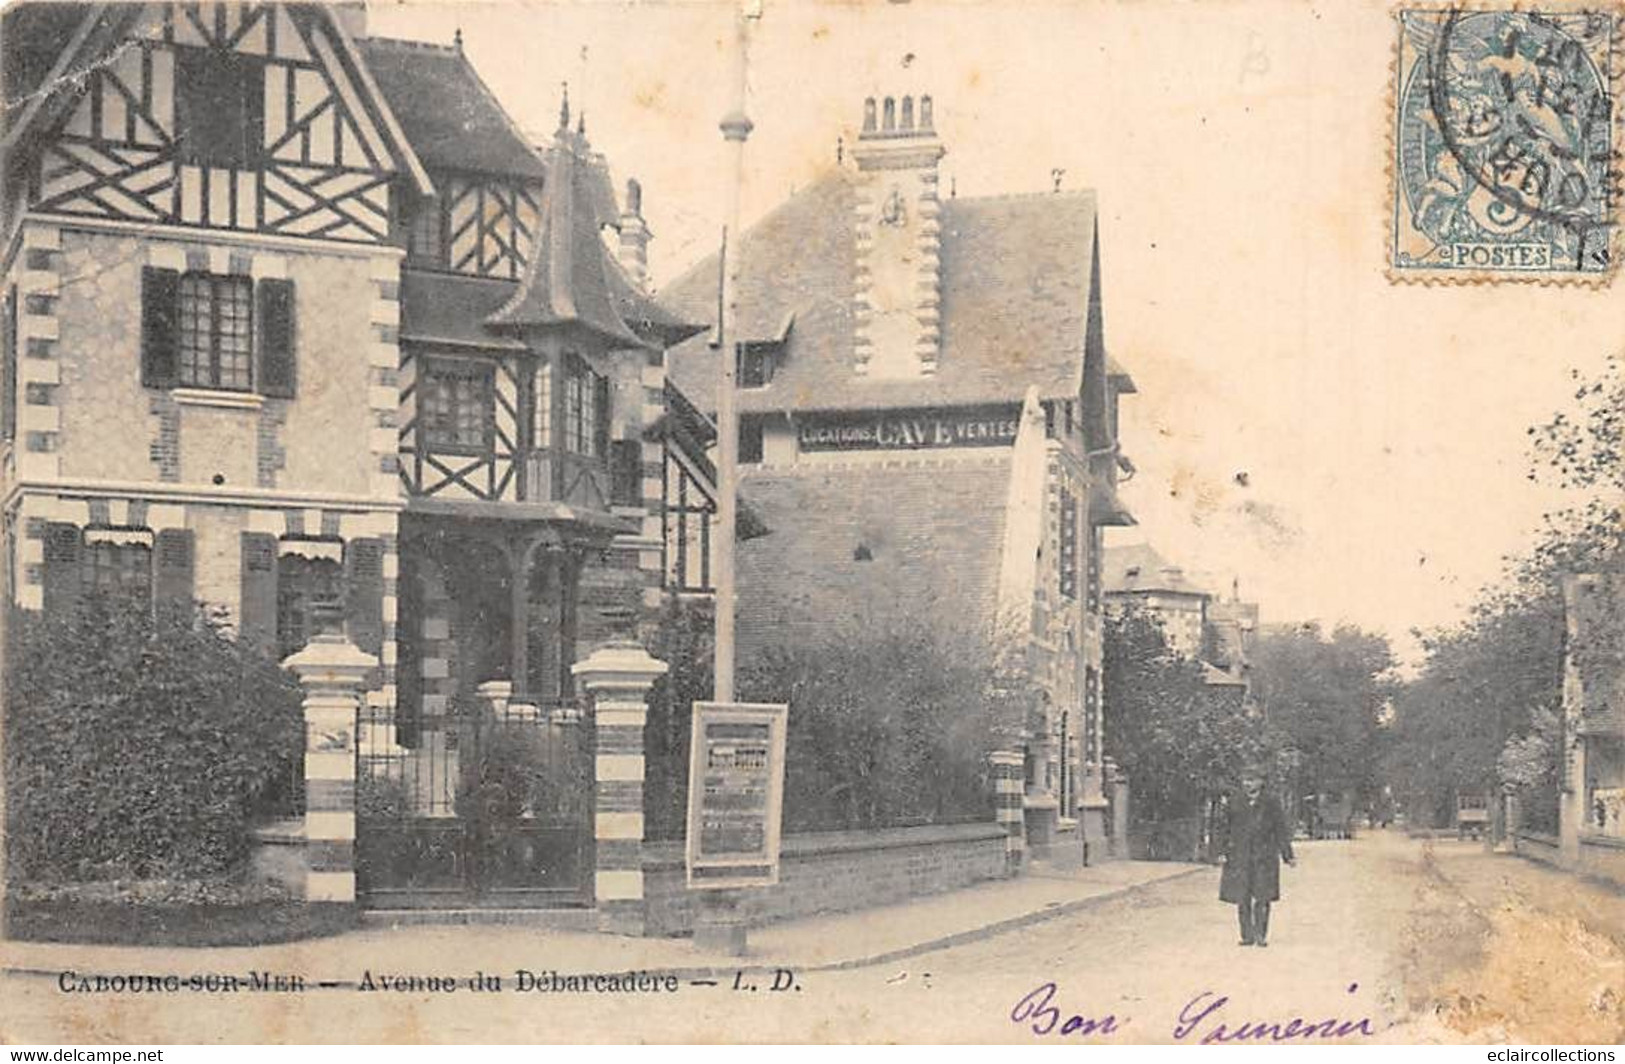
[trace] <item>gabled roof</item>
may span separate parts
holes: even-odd
[[[546,173],[539,153],[527,141],[492,94],[459,47],[370,36],[356,41],[383,95],[388,100],[407,137],[425,164],[434,169],[470,170],[541,179]]]
[[[1042,398],[1074,397],[1081,389],[1097,205],[1092,191],[949,199],[941,203],[941,345],[935,375],[903,381],[865,379],[853,374],[856,239],[854,220],[858,174],[842,168],[825,174],[747,230],[742,238],[737,339],[744,343],[777,341],[792,316],[769,387],[739,391],[741,412],[899,407],[1020,401],[1027,388],[1036,385]],[[714,322],[720,264],[713,254],[658,292],[662,302],[694,320]],[[690,396],[709,405],[718,374],[717,354],[698,338],[672,351],[671,374]]]
[[[59,3],[54,0],[29,0],[6,9],[0,28],[0,68],[4,69],[5,105],[2,150],[9,151],[40,125],[50,123],[75,97],[72,91],[77,77],[106,59],[148,7],[141,3]],[[430,194],[434,189],[411,143],[350,35],[332,12],[318,4],[294,4],[303,17],[323,18],[338,40],[347,76],[354,76],[364,104],[375,113],[403,174],[409,175],[421,193]]]
[[[1210,593],[1187,577],[1182,570],[1174,566],[1147,543],[1109,547],[1104,552],[1102,566],[1102,587],[1107,594],[1158,593],[1210,597]]]

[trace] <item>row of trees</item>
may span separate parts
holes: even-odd
[[[1251,703],[1244,704],[1237,688],[1205,684],[1202,664],[1172,650],[1156,617],[1131,607],[1111,615],[1107,620],[1104,665],[1107,752],[1130,778],[1135,830],[1156,834],[1162,825],[1208,819],[1219,799],[1234,788],[1242,768],[1250,762],[1266,766],[1293,808],[1303,808],[1320,795],[1335,795],[1370,809],[1380,795],[1379,748],[1380,718],[1393,690],[1391,653],[1384,638],[1344,625],[1327,634],[1315,625],[1265,631],[1253,650]]]
[[[1423,636],[1426,659],[1418,675],[1398,695],[1387,764],[1388,778],[1413,815],[1437,824],[1448,823],[1457,796],[1466,792],[1520,794],[1526,825],[1555,832],[1564,744],[1562,709],[1565,652],[1584,660],[1587,655],[1616,652],[1623,626],[1614,601],[1580,643],[1566,644],[1562,581],[1568,574],[1617,571],[1621,557],[1621,502],[1625,495],[1622,431],[1625,427],[1625,374],[1617,357],[1595,376],[1574,375],[1573,407],[1529,431],[1533,451],[1529,479],[1552,484],[1568,492],[1572,503],[1550,514],[1533,550],[1509,561],[1501,582],[1483,591],[1464,622]]]

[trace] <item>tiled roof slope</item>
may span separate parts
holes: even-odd
[[[871,380],[853,375],[856,173],[831,171],[746,231],[743,241],[739,295],[739,339],[747,341],[777,340],[790,322],[784,355],[769,387],[740,391],[741,412],[902,407],[1019,400],[1031,385],[1044,397],[1075,396],[1081,384],[1097,205],[1093,192],[946,199],[941,212],[941,350],[936,374],[911,380]],[[719,265],[713,254],[660,291],[661,301],[695,321],[715,322]],[[670,371],[687,394],[709,407],[716,388],[717,356],[700,338],[673,350]]]
[[[44,80],[85,18],[95,10],[103,20],[113,20],[120,12],[90,3],[36,1],[7,5],[0,23],[0,73],[3,77],[4,107],[2,128],[8,128],[23,111],[26,104],[40,89]]]
[[[1158,592],[1191,595],[1209,595],[1208,591],[1193,582],[1148,544],[1136,544],[1110,547],[1104,552],[1102,566],[1102,586],[1107,593],[1139,593]]]
[[[418,42],[372,37],[357,40],[374,78],[418,156],[431,169],[471,170],[541,179],[544,173],[543,163],[484,84],[460,49]]]
[[[767,468],[745,475],[740,494],[771,532],[738,547],[738,627],[741,649],[826,638],[833,632],[862,629],[866,617],[904,615],[951,625],[995,617],[1010,465],[1007,456],[982,460],[922,460]],[[856,559],[859,546],[866,548],[872,560]]]

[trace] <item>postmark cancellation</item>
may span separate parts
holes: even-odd
[[[1620,254],[1617,242],[1621,139],[1617,89],[1621,72],[1622,8],[1471,9],[1407,8],[1396,11],[1397,49],[1394,76],[1388,269],[1391,280],[1457,283],[1511,281],[1603,284],[1612,276]]]

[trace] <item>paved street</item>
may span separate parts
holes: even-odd
[[[1305,843],[1286,878],[1267,950],[1238,948],[1232,908],[1216,902],[1216,870],[1163,882],[1053,920],[876,968],[798,973],[796,989],[773,993],[770,975],[744,975],[743,988],[682,986],[675,994],[618,995],[518,992],[437,994],[327,990],[291,995],[97,997],[61,994],[48,977],[11,976],[5,994],[6,1034],[20,1040],[328,1040],[339,1041],[657,1039],[679,1033],[696,1040],[1047,1040],[1198,1041],[1246,1032],[1259,1024],[1392,1041],[1482,1040],[1615,1042],[1624,1037],[1625,917],[1618,895],[1511,856],[1486,855],[1480,846],[1449,841],[1424,843],[1387,832],[1346,842]],[[503,934],[537,936],[535,970],[548,968],[546,939],[540,932],[514,929]],[[1056,989],[1033,999],[1022,1024],[1010,1019],[1023,997],[1049,983]],[[444,956],[425,956],[423,971],[441,970]],[[357,976],[370,960],[356,956]]]

